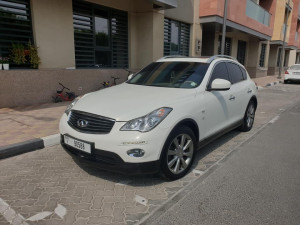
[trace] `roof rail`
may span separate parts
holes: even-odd
[[[165,56],[159,59],[160,60],[170,58],[185,58],[188,56],[178,55],[168,55],[170,56]]]
[[[237,59],[233,57],[226,55],[215,55],[211,57],[207,60],[207,63],[210,63],[214,60],[220,58],[226,58],[231,59],[237,61]]]

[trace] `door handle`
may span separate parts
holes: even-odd
[[[230,100],[235,100],[235,96],[231,95],[229,99]]]
[[[252,90],[251,89],[248,89],[247,93],[250,93],[248,94],[252,93]]]

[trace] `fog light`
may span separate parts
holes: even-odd
[[[130,149],[132,150],[128,150],[127,153],[130,157],[143,157],[145,153],[145,151],[141,149]]]

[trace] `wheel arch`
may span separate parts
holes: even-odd
[[[255,109],[257,109],[257,107],[258,103],[257,98],[254,94],[249,101],[250,103],[250,101],[254,101],[255,105]]]
[[[193,132],[196,138],[197,143],[199,141],[200,133],[199,128],[195,120],[194,120],[190,118],[186,118],[188,119],[184,119],[177,123],[174,127],[170,133],[170,134],[179,127],[182,126],[186,126],[192,129]]]
[[[175,130],[181,126],[186,126],[192,129],[193,132],[195,136],[196,140],[196,142],[197,146],[199,141],[200,135],[200,133],[199,128],[195,120],[188,118],[180,121],[176,124],[168,135],[163,146],[162,151],[165,147],[166,141],[168,140],[170,136]],[[159,157],[160,160],[162,156],[162,152],[161,150]]]

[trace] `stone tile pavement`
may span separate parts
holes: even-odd
[[[0,111],[0,147],[9,145],[17,143],[36,138],[39,138],[47,136],[58,133],[58,126],[59,120],[64,111],[66,107],[71,102],[63,102],[59,103],[52,103],[44,104],[36,106],[22,106],[14,108],[1,108]]]
[[[36,138],[44,137],[58,133],[58,126],[59,120],[64,111],[66,107],[71,102],[64,102],[60,103],[49,103],[41,105],[33,106],[22,106],[14,108],[1,108],[0,111],[0,147],[18,143]],[[257,85],[262,87],[268,84],[279,80],[277,79],[277,75],[258,78],[253,79],[257,84]]]

